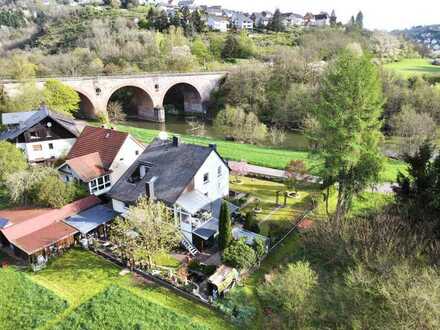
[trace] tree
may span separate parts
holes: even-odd
[[[257,233],[261,232],[260,231],[258,224],[255,217],[255,213],[252,211],[248,211],[250,212],[246,213],[244,227],[244,229]]]
[[[398,180],[398,185],[395,189],[397,202],[401,211],[415,221],[418,222],[424,221],[428,222],[434,220],[437,222],[437,229],[440,229],[440,221],[438,221],[440,214],[440,156],[438,156],[432,161],[434,150],[433,146],[429,143],[424,143],[414,155],[405,155],[405,161],[408,165],[407,173],[399,173]]]
[[[287,268],[278,273],[273,276],[272,280],[257,288],[257,292],[264,305],[280,313],[287,322],[286,328],[297,329],[303,329],[308,328],[312,325],[309,323],[314,309],[314,290],[318,285],[318,276],[312,269],[309,263],[300,261],[294,264],[289,264]]]
[[[136,206],[130,206],[125,218],[126,223],[120,223],[113,232],[113,237],[119,242],[123,241],[128,238],[127,244],[131,247],[129,251],[120,251],[129,255],[133,262],[137,262],[150,268],[154,265],[154,259],[159,255],[165,253],[169,253],[173,248],[177,247],[180,241],[180,234],[179,229],[174,225],[174,220],[165,204],[155,201],[145,197],[138,199]],[[127,229],[125,232],[120,229]],[[133,236],[133,238],[128,237]]]
[[[12,78],[18,80],[23,80],[28,79],[35,78],[36,74],[37,66],[29,61],[27,57],[24,55],[19,55],[17,54],[12,56],[11,60]]]
[[[223,133],[227,137],[231,137],[237,140],[250,143],[263,142],[267,135],[267,127],[259,121],[257,116],[253,113],[246,114],[244,109],[227,106],[226,108],[218,113],[214,122],[214,127]]]
[[[364,24],[363,21],[364,19],[362,11],[359,11],[357,15],[356,14],[355,24],[359,29],[363,29]]]
[[[4,185],[3,184],[10,174],[14,173],[19,172],[27,168],[27,162],[24,155],[22,151],[13,144],[6,141],[0,141],[0,185]]]
[[[228,265],[235,268],[242,270],[243,269],[248,269],[254,265],[257,260],[255,251],[250,246],[246,244],[246,240],[243,238],[238,240],[234,240],[223,252],[223,262]]]
[[[126,116],[123,110],[122,104],[121,103],[116,101],[117,102],[109,102],[107,106],[107,108],[108,118],[110,122],[115,123],[122,122],[126,120]]]
[[[284,23],[283,25],[282,15],[279,9],[276,9],[273,16],[268,25],[268,29],[275,32],[282,32],[286,29]]]
[[[224,44],[221,54],[221,57],[226,60],[231,60],[235,58],[239,58],[240,54],[240,47],[239,40],[236,34],[234,33],[229,33]]]
[[[11,173],[7,178],[5,184],[10,198],[12,202],[25,206],[32,205],[43,207],[52,207],[59,208],[73,201],[74,199],[83,197],[85,194],[84,190],[75,185],[62,182],[59,177],[58,171],[51,167],[43,166],[39,166]]]
[[[191,51],[194,56],[196,56],[199,61],[200,64],[205,65],[209,60],[211,56],[208,48],[204,41],[199,37],[196,37],[192,43],[191,47]]]
[[[199,9],[192,11],[191,18],[192,24],[196,32],[200,34],[206,31],[206,23],[204,19],[203,18],[201,11]]]
[[[65,85],[60,80],[51,79],[46,81],[43,92],[44,98],[45,103],[50,110],[64,114],[71,115],[76,112],[79,108],[80,97],[76,91],[69,86]]]
[[[71,202],[76,199],[81,197],[85,197],[85,193],[83,189],[80,193],[80,188],[72,183],[64,183],[58,176],[52,175],[44,178],[36,184],[32,190],[33,196],[33,201],[37,206],[56,208],[60,208]]]
[[[401,112],[394,116],[391,123],[393,127],[393,133],[401,139],[398,142],[400,154],[403,155],[407,154],[412,155],[421,147],[421,145],[427,141],[432,141],[435,139],[437,126],[432,117],[426,113],[417,113],[411,105],[404,105]]]
[[[304,162],[301,160],[293,160],[291,161],[290,161],[285,170],[288,178],[287,181],[287,185],[289,189],[296,189],[298,181],[302,179],[305,174],[307,173],[307,169]]]
[[[231,221],[229,209],[227,204],[224,200],[221,206],[219,220],[219,232],[218,241],[219,247],[221,251],[225,250],[230,244],[232,240],[232,236]]]
[[[368,56],[357,56],[345,49],[328,70],[321,83],[319,94],[319,99],[313,113],[317,126],[310,134],[311,139],[315,144],[314,156],[320,163],[320,175],[324,182],[323,187],[327,190],[326,199],[328,207],[329,190],[335,183],[338,187],[336,212],[334,218],[338,221],[344,218],[350,208],[353,197],[361,192],[370,184],[377,182],[383,163],[383,157],[379,145],[382,139],[380,118],[382,110],[383,100],[377,69]]]

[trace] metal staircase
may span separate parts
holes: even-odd
[[[188,241],[185,237],[183,237],[181,243],[188,251],[193,257],[200,253],[199,250],[195,247],[194,247],[192,243]]]

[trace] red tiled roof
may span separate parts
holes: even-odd
[[[80,177],[83,182],[88,182],[111,172],[105,169],[99,153],[95,152],[90,154],[70,159],[66,161],[66,164]]]
[[[100,156],[103,166],[108,169],[111,165],[120,149],[128,136],[128,133],[121,132],[109,129],[86,126],[71,149],[66,159],[68,160],[97,152]]]
[[[22,208],[17,208],[19,209],[7,210],[1,210],[0,213],[0,218],[3,218],[8,220],[9,222],[8,226],[10,226],[15,225],[19,223],[46,213],[52,210],[53,209],[45,208],[38,209]]]
[[[26,236],[48,226],[65,219],[89,208],[101,203],[100,199],[95,196],[89,196],[87,197],[67,205],[59,209],[52,209],[38,215],[19,222],[11,226],[1,229],[2,232],[10,242],[22,237]],[[17,218],[24,218],[24,215],[30,211],[28,210],[18,211],[13,215]],[[13,222],[14,222],[14,219],[9,219]]]
[[[50,246],[59,241],[69,237],[79,232],[74,228],[62,222],[57,222],[33,232],[27,235],[12,241],[12,243],[25,252],[30,255],[38,251]]]

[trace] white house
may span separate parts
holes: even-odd
[[[178,137],[173,137],[172,141],[157,139],[148,146],[144,152],[113,187],[109,193],[115,211],[122,214],[126,213],[130,205],[134,205],[142,195],[164,203],[172,210],[177,225],[180,229],[182,236],[182,243],[192,253],[196,253],[197,249],[203,249],[213,244],[218,232],[220,208],[224,197],[229,196],[229,168],[226,163],[218,153],[214,144],[207,147],[197,145],[182,143]],[[237,210],[230,203],[230,211]]]
[[[237,29],[242,30],[252,30],[254,26],[254,24],[253,20],[249,17],[248,17],[241,13],[236,13],[232,18],[232,25],[234,25]]]
[[[260,26],[264,26],[264,27],[268,26],[273,16],[274,15],[270,12],[264,11],[260,13],[255,13],[253,14],[255,26],[259,27]]]
[[[120,132],[110,129],[92,127],[86,126],[67,156],[65,162],[58,168],[61,177],[65,182],[76,181],[86,185],[91,195],[101,195],[109,191],[114,183],[118,181],[119,179],[144,150],[144,146],[133,138],[128,133]]]
[[[48,110],[43,107],[40,111],[9,114],[2,114],[2,120],[7,126],[7,130],[0,134],[0,140],[5,140],[15,144],[19,149],[23,150],[26,157],[29,163],[43,163],[52,162],[67,155],[79,135],[79,132],[73,119]]]
[[[290,28],[298,26],[303,26],[304,24],[304,16],[299,14],[293,13],[287,13],[282,15],[282,21],[283,25],[287,28]]]
[[[229,27],[229,19],[225,17],[218,16],[214,16],[210,15],[207,19],[207,24],[210,29],[214,31],[225,32],[227,32]]]

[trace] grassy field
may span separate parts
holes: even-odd
[[[60,313],[67,308],[67,302],[49,290],[33,282],[24,274],[17,271],[12,268],[0,269],[0,329],[34,329],[39,327]]]
[[[298,191],[298,198],[287,198],[287,207],[277,208],[276,201],[276,191],[282,192],[279,198],[279,203],[284,203],[284,197],[281,196],[286,190],[286,186],[282,183],[245,177],[240,177],[240,183],[237,183],[235,177],[233,177],[230,186],[232,190],[247,193],[252,197],[256,198],[260,201],[258,204],[263,211],[255,216],[259,223],[261,234],[268,236],[272,230],[284,232],[292,226],[294,220],[304,212],[310,202],[310,196],[314,195],[318,197],[319,193],[318,188],[311,186],[301,187]],[[253,209],[257,206],[257,202],[253,201],[241,210],[245,213]]]
[[[196,137],[184,135],[183,140],[189,143],[204,145],[215,142],[221,155],[227,159],[239,161],[244,160],[251,164],[280,169],[284,169],[291,160],[303,160],[311,171],[312,173],[316,173],[316,163],[310,160],[308,153],[303,151],[296,151],[257,146],[248,144],[243,144],[227,141],[202,137]],[[133,136],[144,143],[148,143],[158,136],[159,131],[122,125],[118,125],[117,129],[121,131],[128,132]],[[389,159],[386,163],[385,168],[381,175],[381,181],[386,182],[395,182],[398,172],[405,169],[405,165],[401,162]]]
[[[417,75],[440,75],[440,66],[435,66],[431,64],[431,60],[427,59],[404,59],[404,60],[397,62],[390,63],[385,65],[385,68],[393,70],[398,73],[405,77],[409,77]]]
[[[89,304],[85,308],[96,309],[104,307],[90,301],[104,292],[110,287],[115,285],[128,291],[134,296],[145,301],[145,304],[154,304],[157,311],[163,308],[168,310],[198,327],[206,327],[212,329],[227,329],[232,327],[214,311],[176,295],[170,291],[152,284],[144,282],[130,275],[119,276],[120,269],[109,262],[90,253],[85,251],[73,249],[64,255],[53,260],[47,268],[29,276],[33,281],[50,290],[69,303],[69,308],[64,312],[59,314],[45,325],[44,329],[65,328],[64,322],[74,325],[79,315],[83,315],[84,310],[80,307],[84,304]],[[117,315],[115,315],[110,321],[117,322]],[[160,320],[156,320],[154,324],[159,324]]]
[[[165,308],[134,295],[129,291],[117,286],[111,286],[103,292],[99,294],[77,308],[74,312],[69,315],[63,323],[55,328],[60,330],[81,329],[97,330],[100,329],[185,329],[209,329],[206,327],[192,322],[189,318],[176,314],[172,310]]]

